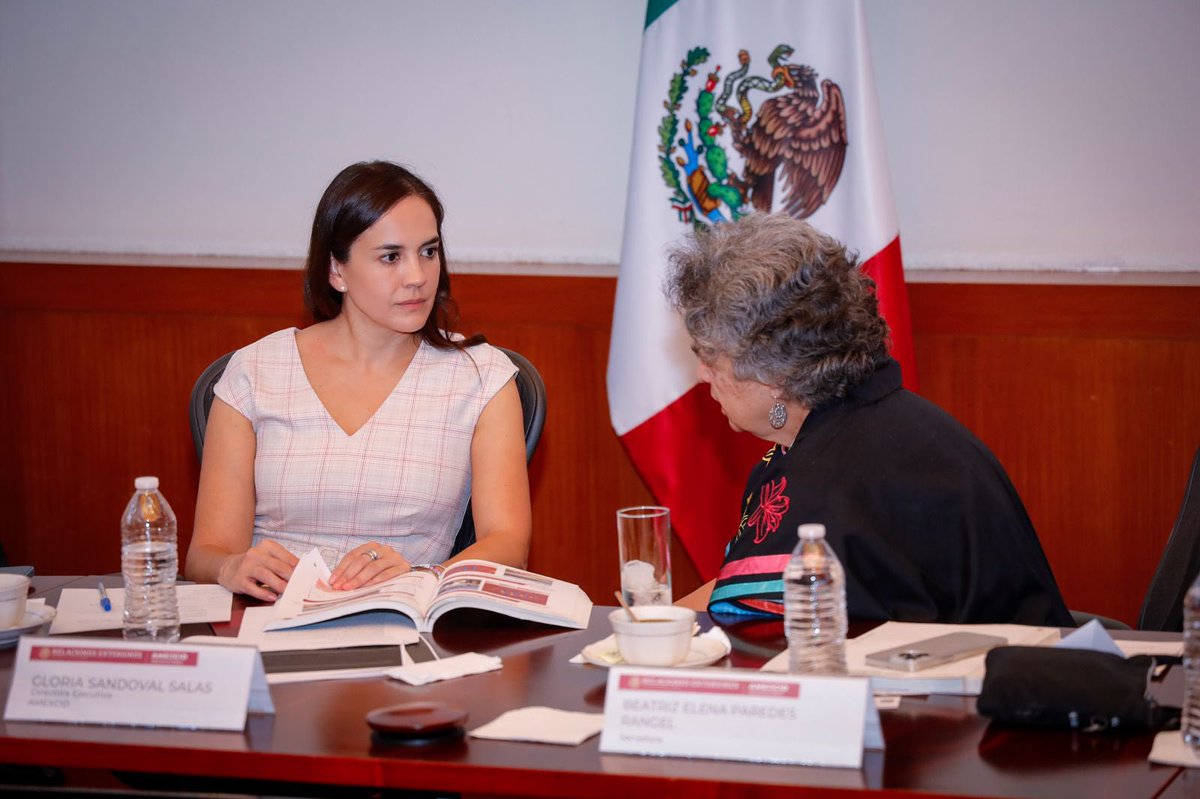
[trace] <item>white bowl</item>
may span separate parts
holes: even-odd
[[[18,624],[24,616],[27,596],[30,580],[27,576],[12,574],[0,574],[0,629],[10,628]]]
[[[624,661],[630,665],[663,666],[675,665],[685,659],[689,651],[696,614],[694,610],[668,605],[634,606],[633,611],[641,621],[633,623],[624,609],[614,610],[609,616],[615,635],[618,648]]]

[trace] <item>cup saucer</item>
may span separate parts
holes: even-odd
[[[27,606],[24,616],[17,625],[0,629],[0,648],[14,646],[22,635],[34,631],[43,625],[53,620],[55,616],[55,610],[52,606]]]
[[[692,638],[687,656],[680,662],[667,668],[697,668],[710,665],[725,657],[730,651],[724,643],[712,637],[701,635]],[[616,649],[615,641],[610,638],[584,647],[581,652],[583,659],[590,664],[607,668],[612,666],[627,665]],[[612,647],[611,651],[604,645],[611,641]]]

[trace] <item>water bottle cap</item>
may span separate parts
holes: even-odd
[[[140,491],[147,490],[156,490],[159,486],[159,478],[156,476],[140,476],[135,479],[135,489]]]
[[[798,535],[801,540],[817,540],[825,538],[826,530],[824,524],[810,523],[800,525],[798,529]]]

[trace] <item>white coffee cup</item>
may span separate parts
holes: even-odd
[[[14,574],[0,574],[0,629],[15,627],[20,623],[25,613],[27,596],[30,583],[29,576]]]
[[[660,666],[672,666],[684,660],[689,651],[696,614],[693,610],[676,606],[651,605],[632,607],[633,612],[641,621],[633,622],[624,609],[613,610],[609,615],[618,647],[624,661],[631,665]]]

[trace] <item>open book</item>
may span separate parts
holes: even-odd
[[[412,620],[418,631],[429,631],[439,616],[456,608],[478,608],[517,618],[565,627],[582,629],[588,626],[592,602],[577,585],[483,560],[464,560],[455,563],[440,577],[423,570],[411,571],[379,584],[341,591],[331,589],[327,582],[331,573],[315,548],[300,560],[283,594],[273,608],[273,619],[263,627],[267,631],[295,628],[366,611],[396,611]]]

